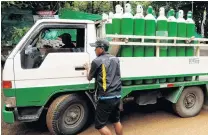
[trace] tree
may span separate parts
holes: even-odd
[[[101,13],[106,12],[113,11],[113,6],[112,8],[111,2],[107,1],[94,1],[90,2],[84,1],[74,1],[73,4],[73,6],[69,5],[69,4],[67,1],[63,7],[64,8],[71,9],[76,11],[80,11],[96,14],[103,14]]]
[[[2,9],[12,7],[16,7],[21,9],[25,9],[40,10],[57,10],[66,3],[63,1],[4,1],[2,2],[1,3],[1,7]],[[71,3],[70,1],[69,3]]]
[[[91,1],[93,2],[85,1],[4,1],[1,8],[5,8],[13,6],[15,6],[22,9],[45,10],[59,10],[60,8],[64,8],[71,9],[76,11],[80,11],[97,14],[102,14],[103,12],[108,14],[111,11],[115,13],[115,6],[118,4],[122,5],[123,7],[126,2],[129,2],[132,6],[132,14],[134,15],[136,12],[136,8],[137,4],[141,4],[143,7],[145,16],[147,8],[150,4],[154,9],[156,14],[156,16],[158,16],[158,12],[160,7],[165,7],[167,13],[169,11],[168,10],[172,8],[176,11],[180,10],[180,9],[184,10],[184,16],[186,19],[186,13],[190,10],[192,10],[192,2],[190,1],[125,1],[125,2],[121,1]],[[195,21],[196,25],[197,32],[201,33],[201,25],[203,14],[205,7],[206,7],[208,7],[208,2],[198,1],[194,1],[193,4],[193,20]],[[208,27],[208,19],[206,21],[206,26],[204,27]],[[205,36],[208,37],[208,32],[205,32]],[[208,8],[207,8],[207,12],[208,12]],[[208,14],[207,17],[208,18]]]

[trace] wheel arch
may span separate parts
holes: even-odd
[[[55,99],[63,95],[75,94],[82,97],[83,99],[90,103],[90,107],[95,108],[95,104],[92,97],[89,93],[88,91],[63,91],[65,92],[61,91],[63,92],[57,92],[51,95],[50,98],[49,98],[44,106],[46,108],[48,108],[52,103]]]

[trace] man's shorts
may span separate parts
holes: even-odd
[[[99,130],[100,129],[102,128],[107,124],[108,120],[112,123],[116,123],[120,121],[120,111],[119,107],[120,103],[120,98],[113,98],[115,99],[111,99],[99,100],[97,106],[95,114],[95,128]]]

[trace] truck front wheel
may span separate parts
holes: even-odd
[[[82,100],[78,95],[71,94],[73,95],[64,95],[59,97],[53,101],[48,110],[46,118],[47,126],[49,130],[53,135],[60,134],[65,135],[69,135],[76,134],[81,131],[87,122],[89,111],[86,101]]]
[[[191,117],[195,116],[200,112],[204,102],[204,95],[202,89],[199,87],[188,87],[184,89],[181,95],[176,104],[173,104],[173,108],[176,113],[180,116],[185,118],[187,117]]]

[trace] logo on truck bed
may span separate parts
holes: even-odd
[[[199,58],[190,58],[189,60],[189,64],[199,64],[200,61]]]

